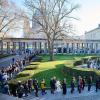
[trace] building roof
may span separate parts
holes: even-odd
[[[87,32],[86,30],[85,34],[87,34],[94,31],[98,29],[100,29],[100,25],[99,23],[98,27]]]

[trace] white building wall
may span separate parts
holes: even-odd
[[[98,28],[95,29],[85,33],[85,39],[88,40],[100,40],[100,26],[99,24]]]

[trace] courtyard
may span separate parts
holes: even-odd
[[[94,73],[99,73],[96,75],[100,75],[100,74],[99,70],[95,69],[85,68],[78,68],[77,66],[81,65],[80,64],[76,66],[73,64],[77,61],[81,60],[82,58],[86,58],[88,59],[92,57],[96,57],[96,55],[67,55],[57,54],[59,55],[55,55],[54,58],[56,60],[52,61],[49,61],[49,56],[47,55],[42,55],[38,56],[38,57],[40,61],[36,60],[38,61],[29,62],[31,63],[29,65],[25,67],[25,69],[16,76],[16,79],[10,81],[14,82],[12,81],[16,82],[21,81],[23,81],[27,80],[31,78],[35,79],[36,78],[39,82],[39,83],[43,80],[41,79],[45,79],[47,87],[50,87],[49,84],[50,86],[49,82],[50,84],[50,79],[55,76],[57,79],[62,80],[65,78],[67,79],[67,84],[70,85],[70,82],[73,76],[79,77],[78,76],[82,75],[86,77],[90,74],[91,76],[93,73],[93,77],[95,77],[96,78]],[[75,73],[79,73],[77,74],[75,76]],[[69,71],[71,72],[68,72]]]
[[[100,1],[96,0],[77,0],[79,1],[71,0],[0,0],[0,100],[100,100],[100,22],[100,15],[99,11],[100,7]]]

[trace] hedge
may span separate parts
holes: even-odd
[[[100,77],[100,70],[97,74],[97,70],[90,69],[86,68],[87,69],[81,68],[76,68],[64,66],[63,69],[64,74],[66,74],[67,76],[67,74],[73,77],[74,75],[77,79],[79,75],[80,76],[85,77],[87,78],[91,76],[92,76],[94,83],[97,77]]]

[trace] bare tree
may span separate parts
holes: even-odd
[[[20,24],[17,22],[20,22],[22,14],[22,13],[21,9],[18,9],[16,5],[14,5],[16,4],[12,2],[8,2],[7,0],[1,0],[1,4],[0,17],[0,37],[3,39],[5,36],[7,34],[12,30],[16,31],[16,29],[20,28],[18,24]]]
[[[80,6],[76,5],[74,5],[69,1],[71,0],[25,0],[25,6],[30,10],[33,15],[33,19],[34,19],[33,21],[35,22],[40,26],[39,31],[44,33],[47,39],[48,44],[48,48],[50,57],[50,60],[53,60],[53,54],[54,44],[55,40],[59,38],[65,33],[67,36],[70,32],[71,27],[70,22],[71,19],[76,19],[76,18],[72,16],[72,13]],[[38,14],[38,16],[36,16],[36,11]]]

